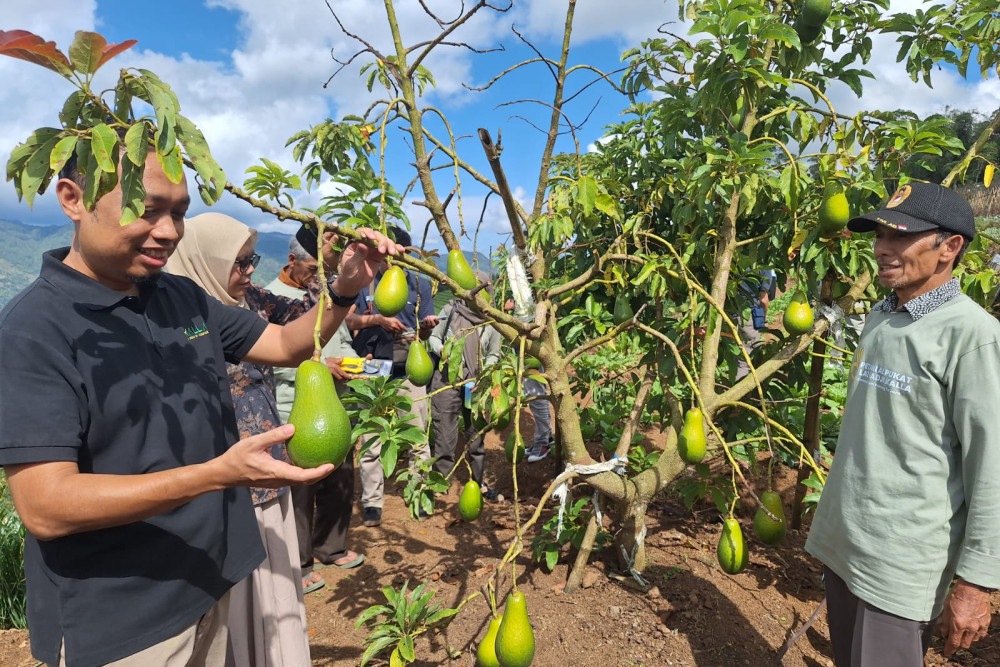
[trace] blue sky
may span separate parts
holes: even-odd
[[[123,0],[3,0],[0,10],[0,30],[28,29],[67,48],[76,29],[96,30],[113,42],[134,38],[140,43],[107,66],[108,84],[122,66],[150,68],[174,87],[185,114],[203,129],[216,156],[233,182],[242,183],[244,170],[263,156],[294,169],[285,141],[291,134],[325,119],[363,113],[372,99],[352,67],[339,74],[326,89],[322,86],[337,67],[329,55],[349,56],[354,48],[337,27],[325,0],[176,0],[170,3],[139,3]],[[427,98],[447,115],[457,134],[469,136],[460,144],[463,157],[488,174],[475,131],[480,126],[503,136],[503,164],[516,195],[526,204],[532,195],[543,137],[518,115],[544,126],[549,111],[532,103],[498,108],[498,102],[513,98],[551,99],[550,78],[537,64],[493,92],[472,93],[460,84],[484,84],[502,65],[527,52],[510,30],[513,25],[548,55],[557,55],[565,6],[560,0],[514,0],[514,8],[506,14],[484,12],[463,27],[457,38],[484,49],[502,43],[507,53],[479,56],[462,49],[447,49],[426,63],[438,82]],[[860,101],[845,89],[832,91],[838,111],[906,107],[923,114],[941,110],[946,105],[991,111],[1000,106],[1000,86],[996,79],[963,82],[950,72],[938,73],[933,91],[912,82],[894,61],[895,45],[876,42],[876,60],[868,67],[877,75]],[[676,20],[677,4],[671,0],[578,0],[573,62],[588,62],[608,71],[618,68],[620,52],[654,34],[659,24]],[[58,76],[20,61],[0,57],[0,161],[37,126],[56,124],[56,112],[72,88]],[[616,121],[626,101],[605,85],[597,84],[569,112],[578,122],[597,105],[579,136],[583,148],[600,137],[606,124]],[[328,0],[348,28],[388,50],[382,0]],[[64,222],[49,195],[39,198],[33,211],[18,203],[10,185],[0,188],[0,218],[45,225]],[[408,44],[429,37],[434,29],[415,0],[399,0],[397,8]],[[293,225],[277,222],[227,195],[217,208],[265,231],[292,231]],[[490,199],[478,249],[485,252],[504,240],[506,225],[499,200]],[[403,150],[389,149],[388,178],[401,190],[414,177]],[[485,192],[463,175],[466,224],[478,218]],[[423,198],[419,190],[408,197],[407,210],[414,228],[422,230],[429,215],[411,202]],[[458,0],[427,0],[443,16],[455,16]],[[916,0],[893,0],[893,8],[910,10],[922,4]],[[299,204],[315,205],[317,193],[296,198]],[[398,130],[390,136],[390,146],[402,148]],[[191,214],[203,212],[199,197]],[[455,205],[449,211],[457,228]],[[673,25],[671,30],[683,34],[683,26]],[[559,148],[571,150],[568,138]]]

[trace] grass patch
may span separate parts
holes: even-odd
[[[25,530],[14,508],[4,474],[0,473],[0,628],[5,629],[15,628],[22,629],[27,628],[26,609],[26,587],[23,558],[24,552]]]

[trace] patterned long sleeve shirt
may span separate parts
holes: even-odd
[[[278,412],[275,396],[275,384],[273,367],[253,364],[245,361],[238,364],[227,364],[227,370],[240,438],[242,439],[274,429],[283,423]],[[277,295],[257,285],[250,285],[245,298],[248,309],[258,313],[262,319],[275,324],[284,324],[304,314],[318,299],[318,283],[313,281],[305,301]],[[288,487],[277,489],[251,487],[251,493],[254,505],[260,505],[276,498],[287,491]],[[289,461],[284,442],[271,447],[271,454],[275,459]]]

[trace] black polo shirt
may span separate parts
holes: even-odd
[[[219,303],[188,279],[164,274],[137,297],[125,297],[61,263],[69,248],[45,253],[39,278],[0,312],[0,465],[52,461],[75,461],[83,473],[140,474],[209,461],[238,439],[225,363],[240,361],[268,325],[256,313]],[[29,536],[26,546],[28,617],[33,656],[56,665],[62,639],[68,667],[85,667],[111,662],[158,643],[197,621],[232,585],[249,574],[264,557],[248,491],[242,488],[206,494],[165,514],[120,527],[92,531],[43,542]]]

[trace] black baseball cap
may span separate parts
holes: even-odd
[[[907,233],[916,233],[939,229],[961,235],[970,241],[975,235],[974,214],[969,203],[956,191],[936,184],[913,182],[900,187],[880,210],[853,218],[848,223],[847,228],[853,232],[871,232],[879,225]]]

